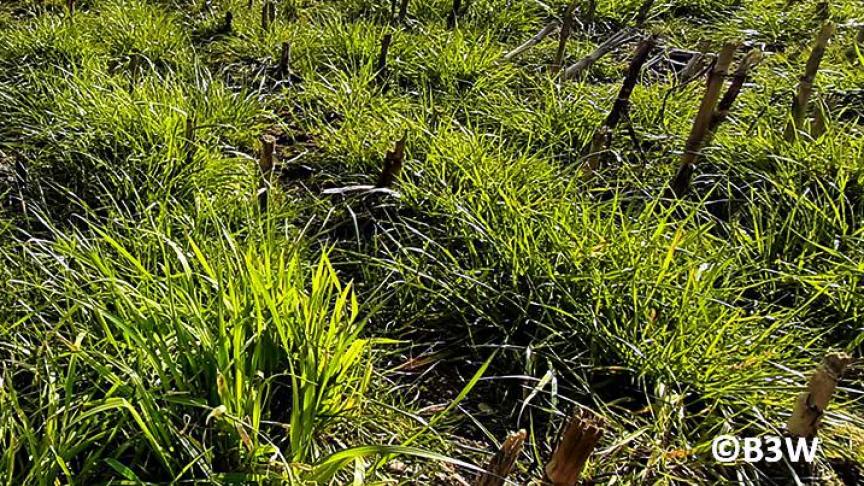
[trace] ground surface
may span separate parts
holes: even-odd
[[[625,27],[638,36],[603,57],[576,79],[564,81],[549,71],[558,47],[558,31],[510,61],[502,57],[565,13],[567,1],[472,0],[453,16],[451,0],[410,0],[403,18],[391,2],[279,0],[265,29],[260,0],[79,0],[71,16],[64,1],[12,1],[0,3],[0,283],[0,476],[5,484],[207,481],[370,482],[464,484],[510,431],[525,428],[529,436],[512,478],[519,484],[540,478],[564,419],[580,406],[603,418],[606,431],[582,477],[593,483],[639,484],[745,482],[788,484],[812,474],[820,483],[857,484],[864,461],[864,367],[850,364],[823,420],[822,451],[810,471],[785,464],[718,464],[710,455],[711,439],[720,434],[780,434],[809,373],[830,350],[862,356],[864,313],[864,46],[855,43],[864,17],[861,1],[816,2],[783,0],[654,2],[641,18],[639,1],[578,2],[563,64],[568,67]],[[691,52],[718,53],[725,42],[739,43],[733,69],[751,48],[763,53],[727,117],[701,152],[689,192],[676,200],[668,190],[706,86],[706,69],[686,83],[681,72]],[[638,39],[657,36],[630,100],[629,115],[618,125],[593,177],[583,171],[592,138],[613,105]],[[811,111],[796,136],[784,137],[793,96],[819,29],[827,20],[837,25],[814,83]],[[377,183],[387,152],[404,136],[405,160],[390,192],[350,188]],[[275,168],[269,185],[259,180],[263,135],[276,139]],[[393,36],[382,71],[380,48],[386,35]],[[290,62],[280,70],[282,45],[290,44]],[[268,186],[266,212],[256,192]]]

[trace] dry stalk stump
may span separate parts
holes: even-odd
[[[799,131],[803,129],[804,121],[807,113],[814,82],[828,43],[835,30],[834,24],[829,22],[823,25],[818,35],[806,64],[804,74],[799,81],[797,91],[793,99],[791,110],[791,117],[784,131],[784,137],[787,142],[793,141],[797,138]]]
[[[262,5],[261,24],[262,30],[267,31],[272,23],[275,21],[276,11],[276,7],[275,3],[271,0],[265,0]]]
[[[627,28],[620,31],[613,35],[603,43],[598,46],[594,51],[567,68],[564,72],[564,79],[569,80],[576,79],[601,58],[622,45],[632,40],[636,37],[632,29]]]
[[[648,18],[649,13],[655,2],[655,0],[645,0],[640,6],[635,21],[636,27],[641,27],[644,25]]]
[[[270,135],[265,135],[260,138],[262,146],[259,160],[260,182],[259,180],[258,198],[259,206],[262,213],[266,213],[268,206],[268,194],[270,189],[272,176],[274,167],[274,158],[276,139]]]
[[[710,141],[719,125],[728,118],[729,113],[742,88],[748,77],[750,70],[758,64],[761,59],[761,51],[758,49],[752,49],[739,64],[733,75],[729,87],[719,102],[716,110],[712,116],[705,142],[706,144]]]
[[[452,29],[456,27],[457,22],[458,18],[462,11],[462,0],[453,0],[452,6],[447,18],[447,28]]]
[[[588,157],[582,167],[583,177],[589,179],[599,167],[601,155],[611,143],[613,131],[617,126],[621,119],[629,115],[629,99],[637,83],[643,66],[647,60],[651,50],[656,46],[656,40],[653,36],[641,41],[629,66],[620,90],[605,121],[593,136],[589,151]]]
[[[190,114],[187,116],[185,130],[185,143],[184,147],[185,161],[187,166],[192,164],[196,151],[195,121],[194,116]]]
[[[545,467],[545,483],[552,486],[576,486],[579,482],[583,470],[591,454],[598,444],[604,432],[605,423],[602,419],[591,412],[580,408],[572,416],[565,429],[549,463]]]
[[[508,61],[513,59],[520,55],[532,47],[538,44],[546,37],[552,34],[560,25],[558,19],[553,19],[548,23],[536,34],[525,42],[503,56],[503,59]]]
[[[399,23],[403,23],[406,19],[408,10],[409,0],[401,0],[398,13],[397,19]]]
[[[825,356],[821,364],[813,373],[808,382],[807,389],[798,395],[793,412],[787,424],[787,431],[794,436],[809,438],[815,437],[821,424],[821,419],[830,402],[838,382],[847,366],[852,362],[852,358],[844,353],[832,353]]]
[[[284,78],[290,73],[291,55],[291,46],[289,42],[286,41],[281,44],[280,58],[278,68],[278,72],[281,77]]]
[[[527,435],[526,430],[522,429],[517,432],[509,434],[498,451],[491,459],[485,469],[487,471],[479,476],[473,486],[504,486],[507,477],[512,470],[522,450]]]
[[[670,183],[669,189],[674,197],[679,198],[689,191],[691,178],[694,171],[697,158],[707,136],[713,119],[715,115],[715,108],[719,99],[723,84],[734,55],[738,45],[730,43],[725,45],[721,51],[708,78],[706,90],[686,143],[684,152],[681,157],[679,167],[674,177]]]
[[[391,188],[401,173],[404,161],[405,151],[405,146],[407,138],[407,133],[403,138],[396,142],[393,150],[387,152],[383,165],[382,171],[375,186],[377,188]]]
[[[387,76],[387,58],[390,47],[392,43],[393,36],[393,32],[388,32],[382,37],[381,46],[377,63],[376,73],[375,77],[378,82],[382,82]]]
[[[231,33],[233,30],[233,12],[229,10],[225,14],[223,24],[220,30],[222,34],[223,33]]]
[[[571,32],[575,11],[580,1],[581,0],[572,0],[565,11],[560,31],[558,48],[555,57],[551,66],[551,70],[553,73],[557,73],[561,67],[566,49],[566,44]]]

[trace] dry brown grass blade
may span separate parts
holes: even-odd
[[[714,66],[709,75],[706,90],[686,143],[684,152],[681,157],[679,167],[669,186],[673,197],[681,197],[689,190],[690,182],[697,158],[707,135],[714,115],[714,110],[720,96],[724,80],[737,48],[736,44],[730,43],[725,45],[718,56]]]
[[[475,486],[503,486],[506,480],[517,460],[522,450],[527,434],[525,430],[521,429],[519,431],[509,434],[501,446],[499,450],[492,458],[485,468],[487,472],[480,475],[475,483]]]
[[[558,27],[560,25],[558,19],[554,19],[547,24],[536,34],[528,40],[503,56],[503,60],[511,60],[520,55],[543,40],[546,37],[554,32]]]
[[[801,393],[797,398],[794,410],[787,424],[787,431],[794,436],[810,438],[815,437],[818,432],[820,421],[829,403],[836,388],[837,384],[845,369],[852,361],[851,357],[844,353],[830,353],[824,357],[823,362],[811,376],[808,382],[807,390]]]
[[[605,423],[602,419],[591,412],[580,408],[570,420],[565,429],[549,463],[545,466],[545,482],[554,486],[576,486],[579,482],[584,467],[591,454],[596,447],[604,432]]]
[[[804,75],[800,78],[797,91],[793,99],[791,110],[791,117],[784,132],[784,138],[790,142],[796,139],[799,132],[803,127],[804,120],[806,116],[814,82],[828,43],[835,30],[834,23],[828,22],[823,25],[818,35],[806,64]]]

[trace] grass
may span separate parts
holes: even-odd
[[[562,12],[568,2],[473,0],[453,31],[445,28],[451,1],[411,1],[404,23],[391,22],[389,4],[359,0],[278,2],[275,22],[262,31],[260,2],[82,0],[70,19],[61,1],[0,4],[0,283],[0,477],[8,484],[194,481],[319,483],[432,482],[456,484],[482,466],[509,430],[527,428],[528,442],[513,477],[517,484],[539,479],[562,423],[575,407],[587,407],[605,419],[607,430],[584,475],[598,482],[692,484],[729,482],[779,484],[805,480],[791,464],[718,464],[710,456],[711,439],[720,434],[757,435],[781,432],[809,372],[832,349],[861,357],[864,265],[864,140],[855,90],[864,82],[864,57],[853,47],[860,13],[853,2],[839,2],[826,14],[839,25],[816,80],[816,101],[846,100],[828,110],[825,133],[787,143],[783,137],[793,91],[824,16],[816,2],[667,2],[654,5],[642,32],[657,34],[661,48],[696,49],[701,41],[739,40],[766,52],[727,119],[701,156],[692,191],[680,201],[663,199],[705,87],[702,79],[680,86],[663,57],[645,71],[597,176],[586,181],[578,171],[588,144],[611,106],[631,53],[630,45],[598,61],[583,79],[562,83],[546,71],[558,45],[554,35],[510,63],[500,58]],[[854,484],[864,464],[864,384],[859,360],[848,370],[825,417],[814,481]],[[575,29],[564,61],[572,63],[636,17],[641,1],[599,2],[593,25]],[[374,183],[386,151],[407,134],[407,156],[396,194],[322,195],[322,189]],[[276,136],[279,169],[270,182],[266,215],[257,206],[259,136]],[[275,73],[282,42],[291,43],[293,83]],[[386,77],[376,74],[381,38],[393,33]]]
[[[20,352],[31,356],[33,367],[6,369],[4,395],[10,405],[4,450],[10,451],[7,474],[10,481],[17,469],[25,482],[50,483],[75,469],[77,482],[104,474],[105,465],[146,480],[165,474],[178,478],[186,474],[213,474],[221,469],[254,471],[279,464],[291,473],[291,464],[308,462],[320,455],[312,441],[334,421],[357,412],[372,371],[367,357],[377,341],[358,337],[364,323],[357,319],[358,303],[351,287],[341,285],[324,253],[315,269],[301,265],[300,246],[282,234],[262,228],[241,241],[207,208],[195,220],[202,230],[190,232],[181,222],[157,216],[132,224],[122,220],[105,227],[82,223],[82,229],[69,233],[54,233],[52,238],[23,242],[3,255],[11,261],[25,257],[34,264],[10,282],[21,295],[15,322],[4,330],[4,340],[16,347],[8,359],[28,361]],[[290,431],[280,447],[269,441],[273,430]],[[275,419],[268,411],[281,408],[291,412]],[[40,468],[21,467],[23,454]],[[36,409],[45,415],[29,416]]]

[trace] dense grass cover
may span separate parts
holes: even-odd
[[[823,420],[821,453],[810,472],[785,464],[718,464],[710,455],[711,440],[719,434],[780,434],[807,376],[829,350],[860,357],[864,345],[864,46],[858,33],[864,18],[860,3],[770,0],[654,2],[636,32],[658,39],[597,174],[588,179],[581,168],[594,133],[615,101],[635,41],[603,57],[578,79],[565,82],[548,70],[559,45],[555,34],[509,62],[501,57],[564,13],[569,1],[472,0],[451,20],[451,0],[409,0],[405,18],[396,19],[400,2],[275,0],[275,18],[263,29],[261,0],[79,0],[72,15],[65,0],[13,0],[0,3],[0,476],[4,484],[192,482],[465,484],[485,463],[509,431],[526,428],[529,439],[511,479],[520,484],[539,480],[565,418],[580,406],[603,418],[607,429],[583,476],[593,482],[635,484],[789,483],[808,480],[853,484],[864,476],[864,370],[859,360],[848,369]],[[682,83],[670,58],[675,51],[706,49],[713,53],[730,40],[764,53],[726,119],[700,156],[690,193],[676,200],[667,191],[705,87],[704,76]],[[571,65],[621,28],[637,25],[642,1],[580,2],[564,62]],[[815,81],[813,103],[825,128],[784,138],[793,94],[820,26],[829,19],[837,25]],[[376,182],[386,152],[405,136],[407,155],[394,191],[337,190]],[[276,172],[262,185],[257,163],[264,133],[276,139]],[[291,44],[290,72],[278,72],[283,42]],[[385,70],[378,70],[382,38],[392,34]],[[258,204],[260,189],[267,188],[267,211]]]

